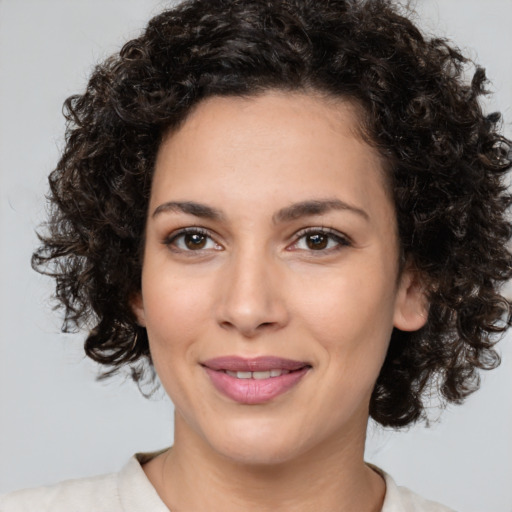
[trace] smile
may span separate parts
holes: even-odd
[[[265,403],[294,388],[311,369],[311,365],[306,362],[296,361],[268,356],[251,359],[247,359],[236,356],[228,356],[205,361],[202,365],[215,389],[228,398],[240,404],[253,405]]]
[[[291,373],[287,370],[277,369],[273,369],[268,371],[263,371],[247,372],[243,371],[235,372],[226,370],[226,374],[232,377],[240,379],[252,379],[261,380],[265,379],[278,377],[284,374]]]

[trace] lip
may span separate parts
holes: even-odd
[[[221,393],[237,403],[251,405],[261,404],[272,400],[296,386],[311,368],[310,363],[270,356],[266,356],[248,359],[237,356],[226,356],[207,360],[201,364],[208,375],[214,387]],[[290,372],[280,376],[263,379],[240,379],[228,375],[225,371],[268,371],[274,369],[281,369]]]
[[[214,358],[203,362],[202,365],[213,370],[246,371],[265,371],[273,369],[281,369],[290,371],[294,371],[306,366],[310,366],[308,362],[292,360],[273,356],[262,356],[254,358],[245,358],[238,356],[225,356]]]

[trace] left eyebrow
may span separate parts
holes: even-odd
[[[325,199],[323,200],[309,200],[295,203],[280,210],[275,214],[274,214],[272,219],[274,223],[285,222],[308,216],[321,215],[333,210],[345,210],[354,213],[368,221],[371,220],[367,212],[361,209],[338,199]]]

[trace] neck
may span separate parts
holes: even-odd
[[[215,451],[201,438],[194,433],[178,418],[176,422],[174,447],[145,465],[144,470],[164,502],[171,511],[189,510],[215,512],[248,511],[295,511],[328,510],[332,511],[357,510],[361,512],[377,512],[381,510],[385,492],[384,480],[363,462],[364,434],[336,438],[288,460],[273,464],[254,464],[232,460]]]

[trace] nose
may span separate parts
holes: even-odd
[[[286,306],[284,284],[282,277],[279,272],[278,263],[256,251],[247,251],[229,259],[221,275],[221,282],[219,286],[220,295],[217,304],[217,322],[222,328],[233,331],[237,331],[247,338],[253,338],[264,332],[275,331],[285,326],[289,320],[289,313]]]

